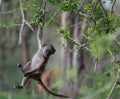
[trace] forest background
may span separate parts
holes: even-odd
[[[73,99],[120,99],[120,82],[119,78],[120,70],[120,28],[120,0],[0,0],[0,99],[55,99],[56,97],[52,96],[47,93],[34,81],[29,81],[28,88],[22,89],[24,90],[13,89],[13,85],[17,83],[18,85],[21,81],[22,77],[17,68],[17,64],[20,63],[24,64],[30,60],[37,50],[38,46],[36,37],[39,27],[43,29],[43,32],[41,32],[43,42],[54,45],[56,52],[53,56],[51,56],[46,68],[45,72],[42,77],[44,84],[51,89],[56,92],[70,96]]]

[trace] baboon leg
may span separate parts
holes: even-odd
[[[29,81],[29,77],[23,77],[21,84],[22,85],[14,85],[14,89],[15,88],[21,89],[24,88],[28,81]]]

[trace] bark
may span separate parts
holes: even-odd
[[[73,65],[75,69],[76,73],[75,77],[75,81],[76,81],[80,78],[78,77],[82,78],[84,69],[85,69],[84,62],[84,50],[82,49],[79,50],[79,48],[78,50],[76,45],[74,45],[74,50],[75,50],[73,54]],[[83,33],[82,32],[86,27],[86,22],[85,24],[84,20],[82,25],[80,25],[77,23],[83,20],[79,20],[78,18],[75,19],[77,19],[75,23],[76,24],[78,25],[75,25],[74,27],[74,31],[73,36],[74,34],[74,39],[75,41],[80,43],[83,44],[85,38],[84,37]]]
[[[81,80],[78,84],[78,81],[79,77],[82,78],[84,69],[84,56],[83,49],[79,49],[81,50],[77,50],[73,52],[73,56],[71,61],[74,63],[72,63],[73,67],[71,68],[75,69],[75,73],[76,73],[74,77],[70,80],[66,82],[62,89],[63,90],[60,90],[61,93],[67,95],[71,97],[71,99],[76,99],[79,92],[79,91],[81,84],[80,82],[82,82]],[[74,25],[74,29],[71,30],[75,30],[73,32],[73,36],[75,41],[81,43],[83,39],[83,37],[80,37],[80,25],[76,25],[72,24]],[[74,45],[74,49],[77,49],[77,47],[78,46]],[[78,21],[76,21],[75,24],[78,24]],[[84,27],[85,29],[84,25],[82,28]],[[60,99],[62,99],[61,97]]]
[[[73,54],[73,68],[74,68],[76,73],[75,76],[75,80],[77,80],[78,70],[78,69],[80,65],[80,61],[79,52],[81,51],[77,50],[76,51],[77,47],[78,46],[74,45],[74,50],[75,50]],[[81,26],[78,25],[74,26],[74,32],[73,36],[74,34],[74,39],[76,42],[80,42],[79,37],[80,31],[80,27]],[[77,24],[77,23],[78,22],[74,23]]]
[[[62,72],[62,76],[65,77],[66,76],[67,66],[66,68],[67,64],[67,51],[68,53],[67,48],[65,48],[61,47],[61,60]],[[62,16],[61,21],[62,25],[62,29],[65,29],[66,27],[67,20],[69,13],[67,12],[62,12],[62,14],[61,18]],[[65,44],[63,45],[67,46],[67,44],[66,40],[62,37],[61,38],[61,44]]]
[[[73,48],[73,45],[69,43],[62,37],[61,40],[61,44],[65,44],[63,45],[67,46],[67,48],[63,48],[62,46],[61,51],[61,60],[62,72],[62,76],[65,76],[63,77],[67,76],[66,77],[70,75],[67,74],[67,72],[72,66],[72,58],[73,56],[71,51],[69,50]],[[73,27],[69,27],[67,26],[68,22],[70,26],[71,25],[74,23],[74,18],[70,12],[63,12],[62,15],[61,24],[62,22],[62,29],[64,29],[69,28],[70,30],[71,37],[72,37],[73,31]]]

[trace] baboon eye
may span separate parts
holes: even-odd
[[[44,52],[48,54],[48,53],[51,51],[47,50]]]

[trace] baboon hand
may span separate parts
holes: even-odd
[[[16,89],[17,88],[18,89],[22,89],[24,87],[19,85],[15,85],[12,87]]]
[[[20,64],[18,64],[17,67],[20,68],[23,66]]]
[[[31,72],[28,72],[24,74],[25,77],[31,74]]]

